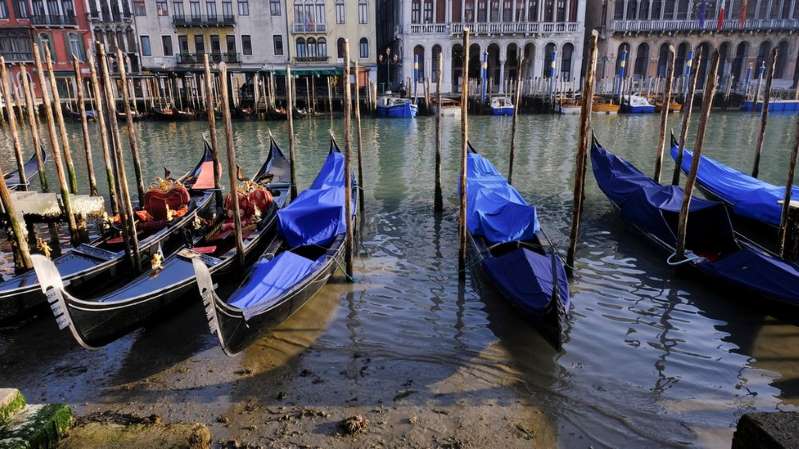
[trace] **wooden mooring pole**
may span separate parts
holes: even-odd
[[[786,185],[782,206],[780,228],[779,228],[778,251],[780,257],[792,260],[796,259],[796,247],[799,242],[799,233],[796,228],[799,226],[799,207],[792,198],[795,169],[799,152],[799,122],[797,122],[796,139],[794,144],[789,163]]]
[[[327,82],[328,92],[328,102],[329,114],[332,119],[333,113],[332,92],[332,80],[329,76],[327,79],[328,83]]]
[[[765,88],[764,99],[762,106],[760,126],[755,149],[755,154],[752,173],[752,177],[757,178],[759,174],[759,167],[764,141],[769,111],[772,84],[778,52],[777,46],[770,51],[770,58],[768,66],[767,76]]]
[[[237,173],[236,151],[234,143],[229,99],[228,78],[228,74],[225,62],[219,64],[219,68],[221,83],[221,88],[222,108],[226,140],[227,156],[231,202],[233,209],[235,232],[235,244],[237,251],[237,259],[240,266],[243,266],[245,262],[244,248],[242,236],[242,228],[238,195],[236,171]]]
[[[693,108],[694,98],[696,85],[700,68],[703,62],[701,52],[697,57],[694,66],[694,70],[689,80],[688,93],[684,100],[682,108],[683,110],[682,125],[678,145],[678,152],[675,161],[675,166],[672,181],[672,185],[679,185],[682,161],[685,148],[685,144]]]
[[[85,100],[82,75],[80,71],[80,64],[77,57],[73,56],[73,66],[75,74],[76,86],[76,93],[79,113],[81,118],[82,134],[84,145],[84,153],[86,160],[89,182],[89,189],[90,195],[95,196],[99,194],[97,189],[94,165],[92,157],[92,152],[91,137],[89,132],[88,121],[86,114]]]
[[[467,160],[469,143],[468,138],[468,76],[465,72],[462,77],[461,90],[461,132],[462,144],[460,157],[459,202],[460,206],[459,211],[459,254],[458,258],[459,266],[459,278],[462,278],[465,274],[467,235],[466,213],[467,203]],[[470,30],[464,27],[463,34],[463,41],[464,61],[469,61],[469,38]]]
[[[296,170],[296,152],[293,119],[293,102],[291,84],[291,68],[288,64],[286,67],[286,90],[287,100],[286,109],[288,130],[289,148],[289,157],[291,177],[290,198],[293,200],[297,195]]]
[[[663,97],[660,125],[660,132],[653,179],[660,184],[664,153],[667,139],[668,125],[668,118],[670,111],[675,58],[675,49],[673,45],[669,45],[668,50],[668,57],[665,89]]]
[[[209,130],[209,137],[212,154],[214,182],[214,187],[218,192],[220,179],[218,153],[218,143],[216,129],[216,121],[214,108],[212,107],[213,103],[212,75],[209,61],[208,54],[204,54],[204,77],[203,77],[206,102],[206,112]]]
[[[345,269],[348,279],[352,280],[353,270],[353,257],[354,253],[353,244],[352,205],[351,149],[351,121],[352,107],[350,83],[350,53],[349,40],[345,38],[344,43],[344,110],[344,142],[345,146],[344,153],[345,218],[346,222],[345,259]]]
[[[106,118],[103,105],[103,95],[97,72],[97,70],[92,52],[89,52],[87,64],[90,70],[90,79],[94,100],[95,98],[94,110],[100,136],[100,141],[102,150],[111,206],[112,214],[119,214],[119,195],[114,168],[112,161]]]
[[[362,154],[362,136],[361,125],[360,100],[359,65],[356,58],[354,64],[355,74],[354,78],[355,90],[355,105],[354,110],[356,126],[357,157],[358,171],[358,186],[359,210],[362,215],[364,211],[364,186]]]
[[[704,88],[704,95],[699,125],[696,138],[696,141],[691,160],[691,168],[687,178],[680,214],[678,220],[676,249],[675,256],[678,261],[684,259],[688,220],[688,216],[703,146],[705,133],[717,84],[717,75],[720,56],[717,49],[713,55],[707,82]]]
[[[126,117],[126,124],[130,149],[131,150],[132,160],[138,195],[139,204],[143,204],[145,191],[141,166],[137,134],[134,123],[134,119],[131,107],[131,100],[123,55],[121,49],[117,48],[117,58],[122,87],[124,109]]]
[[[441,154],[442,134],[441,125],[442,111],[441,86],[443,67],[443,58],[438,58],[438,69],[436,77],[436,96],[437,104],[435,125],[436,129],[435,154],[435,180],[434,203],[434,213],[440,213],[443,211],[443,197],[441,183],[442,168],[441,165]]]
[[[570,275],[573,271],[577,245],[579,238],[580,225],[584,195],[584,189],[587,160],[588,147],[591,137],[591,120],[593,100],[594,82],[597,64],[597,53],[598,33],[595,29],[591,31],[588,65],[584,81],[581,110],[580,131],[575,167],[575,179],[573,201],[572,220],[570,234],[570,243],[567,253],[566,270]]]
[[[71,191],[68,187],[62,159],[61,149],[57,132],[54,121],[53,109],[46,86],[46,82],[38,44],[33,44],[32,48],[39,84],[41,87],[42,98],[48,123],[48,133],[61,193],[61,198],[73,245],[77,245],[80,241],[80,236],[72,207]]]
[[[22,87],[26,105],[26,111],[30,128],[31,138],[34,148],[39,176],[40,185],[42,192],[49,192],[49,188],[46,175],[43,151],[43,146],[39,130],[39,124],[37,118],[37,108],[34,101],[32,88],[25,65],[20,64],[20,77],[22,80]]]
[[[22,217],[17,211],[4,177],[0,174],[0,199],[7,218],[10,224],[15,256],[15,264],[18,269],[30,269],[33,267],[31,261],[30,250],[26,236],[26,232],[22,222]],[[7,112],[13,114],[10,107]],[[6,79],[4,75],[4,84]]]
[[[517,57],[517,67],[516,88],[512,121],[511,136],[508,173],[508,183],[512,184],[513,167],[515,155],[516,141],[516,134],[521,95],[520,96],[521,75],[522,59]]]
[[[2,91],[3,96],[6,101],[8,122],[10,130],[14,149],[14,153],[20,180],[23,189],[27,191],[27,177],[25,171],[24,162],[21,143],[17,127],[16,115],[14,109],[10,104],[10,99],[13,95],[11,89],[8,76],[5,59],[0,55],[0,72]]]
[[[44,53],[52,98],[51,108],[55,113],[60,136],[64,159],[66,163],[70,192],[74,194],[78,193],[77,179],[69,141],[64,120],[60,96],[58,90],[49,47],[45,45]]]

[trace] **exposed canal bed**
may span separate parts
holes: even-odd
[[[46,315],[23,326],[0,329],[0,385],[20,388],[30,401],[68,402],[81,414],[107,409],[146,415],[157,414],[165,421],[196,421],[208,424],[216,440],[236,439],[269,447],[470,447],[478,448],[581,447],[729,447],[736,419],[745,412],[796,409],[799,404],[799,326],[767,316],[757,304],[703,282],[679,276],[664,263],[665,257],[624,225],[588,175],[582,239],[573,282],[569,337],[561,353],[554,350],[498,297],[478,293],[470,273],[459,287],[457,272],[457,175],[460,128],[458,118],[444,118],[444,216],[432,216],[435,120],[425,117],[414,120],[365,120],[363,129],[366,209],[355,266],[356,282],[348,285],[341,274],[295,316],[236,358],[226,358],[208,331],[200,299],[188,297],[185,308],[96,352],[83,350]],[[572,181],[579,116],[520,116],[514,184],[538,208],[542,225],[564,251],[568,237]],[[178,174],[191,167],[202,149],[203,122],[173,123],[144,122],[139,125],[144,168],[148,178],[162,175],[164,166]],[[650,173],[654,164],[657,116],[594,116],[594,129],[603,144]],[[750,170],[758,121],[756,114],[716,113],[711,115],[705,154],[746,171]],[[341,119],[316,118],[296,121],[300,189],[308,186],[327,152],[330,125],[341,141]],[[783,184],[796,118],[774,114],[770,118],[760,176],[771,182]],[[287,147],[285,122],[234,122],[240,166],[250,174],[266,153],[269,127],[283,147]],[[480,116],[469,119],[472,143],[506,173],[511,119]],[[338,421],[359,414],[370,420],[366,432],[353,437],[339,435]],[[86,188],[80,128],[71,126],[73,156],[81,172],[80,186]],[[3,168],[14,165],[10,137],[0,137]],[[95,140],[95,167],[101,168],[99,142]],[[667,159],[665,174],[674,167]]]

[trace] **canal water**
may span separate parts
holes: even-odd
[[[457,184],[460,118],[448,117],[443,120],[444,215],[432,215],[435,121],[424,116],[414,120],[363,120],[363,154],[366,206],[352,285],[338,277],[289,321],[236,358],[226,358],[207,331],[200,301],[192,297],[184,310],[95,352],[83,351],[46,315],[25,325],[0,329],[0,385],[17,386],[34,401],[66,401],[82,412],[107,408],[159,414],[167,420],[203,421],[212,425],[215,435],[236,436],[235,425],[215,425],[215,418],[248,401],[279,405],[283,391],[294,405],[326,408],[338,419],[355,409],[369,415],[376,432],[389,440],[404,432],[419,445],[432,445],[442,435],[460,438],[475,447],[530,447],[529,435],[541,447],[729,447],[735,423],[744,412],[795,410],[799,404],[799,327],[764,314],[757,303],[717,289],[711,283],[680,277],[665,265],[664,256],[623,225],[588,171],[584,221],[574,280],[568,340],[558,353],[496,296],[479,294],[469,272],[462,286],[457,277]],[[514,184],[529,201],[537,205],[542,226],[566,253],[579,118],[575,116],[520,116]],[[200,154],[205,122],[138,124],[144,171],[150,180],[168,168],[175,174],[191,168]],[[647,172],[652,172],[659,117],[653,116],[594,116],[594,129],[600,141]],[[749,171],[759,121],[754,114],[714,112],[706,136],[706,154],[738,168]],[[323,117],[296,121],[299,188],[307,187],[326,156],[330,128],[342,143],[342,120]],[[270,128],[283,147],[287,147],[285,122],[235,122],[235,140],[242,169],[251,174],[266,154]],[[797,118],[775,115],[770,118],[761,171],[763,179],[783,184]],[[470,137],[474,146],[506,174],[511,119],[479,116],[470,118]],[[83,189],[86,185],[80,127],[71,123],[72,149]],[[385,406],[428,422],[425,432],[411,430],[404,417],[389,414],[384,423],[373,415]],[[14,165],[10,137],[0,129],[0,165],[7,169]],[[94,138],[95,167],[101,168],[99,141]],[[306,431],[323,435],[333,431],[321,424]],[[310,438],[324,448],[342,444]],[[669,158],[664,166],[669,178],[673,165]]]

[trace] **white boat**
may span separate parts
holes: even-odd
[[[492,115],[504,115],[508,116],[513,115],[514,107],[510,98],[506,96],[497,96],[491,98],[490,104]]]

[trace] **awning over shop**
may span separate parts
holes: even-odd
[[[339,67],[325,67],[321,68],[303,67],[292,67],[291,71],[293,75],[298,76],[334,76],[343,74],[343,68]],[[273,72],[276,74],[285,74],[285,67],[273,70],[265,70],[265,72]]]

